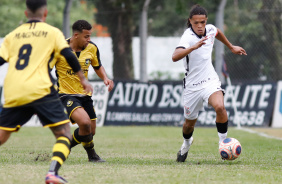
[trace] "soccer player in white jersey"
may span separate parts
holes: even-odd
[[[241,47],[232,45],[225,36],[222,31],[217,28],[213,25],[207,24],[207,11],[199,5],[194,5],[191,9],[187,24],[188,26],[187,30],[183,34],[179,43],[173,54],[172,59],[175,62],[183,59],[185,70],[186,70],[185,77],[183,81],[184,91],[183,89],[184,113],[185,121],[183,125],[183,135],[184,141],[177,155],[177,162],[183,162],[186,160],[190,147],[193,142],[193,137],[194,127],[200,110],[204,110],[204,103],[206,103],[210,106],[213,107],[216,112],[216,125],[220,142],[227,137],[228,121],[227,113],[224,105],[223,90],[221,87],[221,83],[217,74],[212,64],[211,56],[215,38],[217,39],[227,46],[234,54],[243,55],[247,55],[245,50]]]

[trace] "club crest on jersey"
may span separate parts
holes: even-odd
[[[85,66],[88,66],[90,63],[90,59],[86,59],[85,62]]]
[[[191,113],[189,109],[189,107],[184,106],[185,112],[185,114],[189,115]]]
[[[68,100],[67,103],[67,107],[68,107],[72,106],[73,102],[72,100]]]

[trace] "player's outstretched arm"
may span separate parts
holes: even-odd
[[[108,86],[108,91],[110,92],[114,87],[114,82],[108,78],[104,68],[102,65],[100,68],[99,66],[99,69],[94,68],[95,71],[98,76],[103,80],[105,85]]]
[[[220,29],[216,29],[218,30],[218,35],[217,33],[216,39],[217,39],[227,46],[232,52],[232,53],[240,55],[247,55],[246,51],[243,48],[239,46],[235,46],[230,43],[224,34]]]
[[[209,39],[206,37],[205,37],[203,38],[198,42],[194,45],[190,47],[186,48],[181,48],[183,47],[176,48],[172,56],[173,63],[174,62],[175,62],[183,58],[189,54],[194,50],[198,49],[200,47],[205,44],[205,40]]]

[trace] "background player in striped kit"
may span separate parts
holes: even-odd
[[[56,73],[58,78],[58,82],[60,97],[68,112],[70,120],[74,123],[77,123],[79,127],[74,131],[73,135],[73,139],[71,143],[71,148],[81,143],[86,151],[88,156],[88,160],[92,162],[104,162],[105,160],[101,159],[96,152],[94,148],[93,136],[95,135],[96,131],[96,119],[97,119],[92,99],[91,100],[92,93],[85,94],[79,82],[79,78],[73,72],[63,57],[61,56],[55,64],[56,68]],[[100,56],[98,48],[94,43],[90,41],[91,31],[92,33],[92,27],[87,21],[83,20],[78,20],[73,24],[72,28],[73,34],[71,38],[67,39],[67,41],[72,49],[73,53],[75,53],[78,59],[83,71],[86,78],[88,77],[88,71],[90,66],[92,66],[96,73],[103,81],[106,86],[108,86],[108,91],[112,90],[114,86],[114,82],[108,78],[104,68],[101,63]]]

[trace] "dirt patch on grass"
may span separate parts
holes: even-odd
[[[280,138],[282,138],[282,130],[281,128],[277,129],[279,128],[249,128],[255,131],[264,133],[268,135]]]

